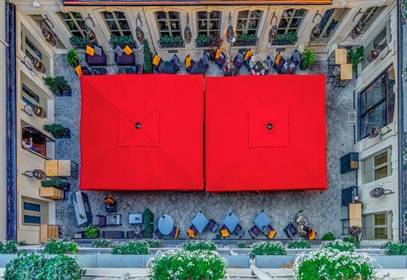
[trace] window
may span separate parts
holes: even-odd
[[[74,36],[76,36],[82,38],[87,38],[86,33],[86,27],[85,22],[83,18],[79,12],[69,12],[67,13],[59,12],[57,13],[70,33]]]
[[[181,30],[180,13],[178,12],[171,11],[167,12],[157,12],[155,13],[157,22],[158,30],[161,38],[162,37],[166,37],[164,36],[173,37],[181,37]]]
[[[23,225],[38,226],[41,224],[47,224],[48,222],[48,203],[38,200],[26,197],[22,197],[22,221]]]
[[[372,8],[368,8],[361,18],[359,20],[356,25],[360,22],[362,22],[364,25],[362,30],[360,34],[362,35],[365,34],[372,24],[377,18],[384,8],[385,7],[370,7]]]
[[[284,34],[289,32],[294,33],[298,32],[298,30],[302,20],[306,13],[306,9],[288,9],[283,11],[280,21],[277,28],[277,33],[280,34]]]
[[[370,214],[363,217],[364,239],[369,240],[381,239],[385,240],[392,239],[391,232],[391,221],[392,217],[390,213],[378,213],[374,214]]]
[[[36,42],[25,27],[22,24],[21,35],[21,50],[26,54],[29,59],[36,58],[41,60],[44,65],[46,69],[46,71],[45,75],[49,75],[49,69],[50,65],[48,57],[46,57],[44,53],[46,53],[34,42]]]
[[[362,69],[362,71],[370,64],[368,60],[369,57],[372,50],[380,45],[388,44],[391,40],[390,23],[389,21],[384,28],[380,31],[380,33],[376,35],[372,41],[371,41],[365,46],[364,57],[361,63]],[[385,53],[389,50],[387,48],[382,51]],[[384,58],[385,54],[384,54],[383,54],[379,56]]]
[[[125,13],[123,12],[113,11],[115,12],[103,12],[101,13],[103,18],[104,18],[108,28],[111,34],[113,34],[119,37],[122,36],[129,36],[133,38],[129,23],[128,22],[126,18]]]
[[[336,9],[330,9],[326,11],[322,17],[321,22],[320,20],[321,32],[320,37],[309,43],[311,44],[324,44],[328,43],[329,40],[342,19],[345,14],[346,14],[347,10],[348,9],[342,8],[338,8]],[[316,18],[315,21],[317,20]]]
[[[236,30],[237,34],[240,35],[246,34],[249,35],[257,35],[258,29],[260,24],[260,20],[262,15],[262,11],[258,10],[251,11],[247,10],[243,11],[239,11],[238,14]]]
[[[363,184],[367,183],[384,178],[390,175],[392,171],[391,168],[391,148],[389,148],[380,152],[362,161],[362,172],[363,176],[362,178]]]
[[[46,112],[47,110],[47,101],[44,97],[42,90],[40,90],[36,84],[32,81],[22,72],[21,71],[20,88],[20,97],[25,103],[29,105],[33,104],[41,106]]]
[[[210,11],[212,12],[200,11],[202,12],[197,12],[197,26],[198,30],[197,32],[198,36],[203,35],[209,36],[212,35],[218,37],[219,37],[220,31],[220,21],[222,14],[220,11]]]
[[[55,47],[58,49],[65,49],[64,45],[62,43],[59,39],[56,33],[54,32],[52,27],[50,26],[48,21],[43,21],[44,17],[41,15],[31,15],[31,17],[41,29],[43,25],[45,27],[50,31],[55,38],[56,42],[56,43]],[[42,21],[42,25],[41,27],[41,23]]]
[[[395,101],[395,95],[394,91],[395,79],[394,67],[392,65],[370,85],[362,91],[359,97],[359,139],[363,139],[369,135],[371,129],[378,126],[386,125],[393,122]]]
[[[23,149],[34,154],[43,158],[49,159],[53,157],[52,153],[54,145],[54,140],[53,140],[27,123],[21,120],[21,140],[20,144]],[[32,138],[31,142],[33,143],[31,148],[30,138]]]

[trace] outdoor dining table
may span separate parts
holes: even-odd
[[[167,214],[165,214],[161,216],[158,222],[158,228],[160,232],[164,235],[169,235],[172,231],[174,226],[174,222],[172,218],[172,217]]]
[[[261,212],[256,218],[254,221],[255,225],[260,229],[262,229],[270,224],[270,220],[266,214],[264,213],[266,212]]]
[[[225,218],[223,221],[224,225],[229,229],[229,231],[233,232],[238,224],[239,224],[239,220],[235,214],[231,211]]]
[[[194,218],[192,221],[192,223],[195,227],[200,233],[203,231],[208,224],[209,222],[207,218],[206,218],[204,214],[200,213],[198,213]]]

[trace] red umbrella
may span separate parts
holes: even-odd
[[[202,136],[203,120],[203,77],[199,75],[160,75],[125,75],[81,76],[81,94],[82,102],[80,136],[81,144],[81,166],[80,189],[87,190],[203,190],[203,140]]]
[[[265,76],[211,77],[206,77],[206,190],[211,192],[234,191],[296,190],[311,189],[327,189],[325,92],[325,75],[270,75]]]

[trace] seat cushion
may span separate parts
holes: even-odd
[[[186,69],[187,67],[188,69],[191,65],[192,58],[191,57],[187,57],[185,60]]]
[[[267,237],[270,239],[273,239],[275,237],[276,231],[272,230],[271,230],[268,235]]]
[[[122,55],[124,51],[123,50],[120,46],[116,46],[116,48],[114,50],[117,55],[121,56]]]
[[[127,44],[126,47],[123,49],[124,53],[127,53],[125,54],[129,55],[133,53],[133,51]]]
[[[314,240],[316,237],[316,232],[313,230],[312,230],[309,237],[309,240]]]
[[[251,51],[252,50],[248,50],[245,55],[244,60],[245,61],[249,59],[253,54]]]
[[[83,74],[82,71],[82,69],[80,65],[78,65],[75,69],[76,72],[79,77]]]
[[[157,67],[160,65],[161,59],[156,53],[153,58],[153,60],[152,64]]]
[[[195,238],[195,234],[193,230],[192,229],[188,229],[188,231],[187,232],[189,237],[191,238]]]
[[[94,53],[97,55],[101,56],[103,51],[102,48],[98,47],[99,46],[94,46]]]
[[[86,52],[85,50],[86,54],[87,54],[91,56],[94,56],[95,52],[95,49],[92,47],[87,45],[86,48]]]
[[[221,49],[218,48],[215,55],[215,59],[219,59],[222,52]]]
[[[221,230],[220,232],[222,236],[222,237],[226,237],[230,235],[228,230],[226,229]]]

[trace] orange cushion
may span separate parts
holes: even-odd
[[[192,58],[191,57],[187,57],[185,61],[186,67],[187,68],[189,68],[191,64]]]
[[[229,236],[229,231],[226,229],[224,229],[220,231],[220,232],[222,236],[222,237],[226,237]]]
[[[82,71],[81,67],[79,64],[76,68],[75,66],[75,70],[77,74],[79,77],[83,74]]]
[[[180,229],[176,228],[176,231],[174,239],[177,239],[179,234],[179,230]]]
[[[215,59],[219,59],[222,51],[220,50],[222,49],[217,49],[215,57]]]
[[[161,58],[156,54],[155,53],[152,64],[155,66],[158,66],[161,60]]]
[[[275,237],[276,231],[272,230],[271,230],[268,235],[269,240],[270,239],[273,239]]]
[[[104,201],[105,203],[110,204],[114,203],[114,200],[110,198],[106,198]]]
[[[279,64],[279,63],[281,59],[281,55],[279,54],[278,53],[276,59],[275,63],[278,64]]]
[[[129,55],[133,53],[133,51],[127,44],[126,47],[123,49],[124,53],[127,53],[125,54]]]
[[[87,45],[86,48],[86,54],[91,55],[89,56],[94,56],[95,52],[94,48]]]
[[[245,61],[250,58],[253,54],[251,51],[252,50],[248,50],[245,55],[244,59]]]
[[[195,238],[195,235],[193,230],[192,229],[188,229],[188,236],[191,238]]]
[[[316,237],[316,232],[313,230],[312,230],[309,237],[309,240],[314,240]]]

